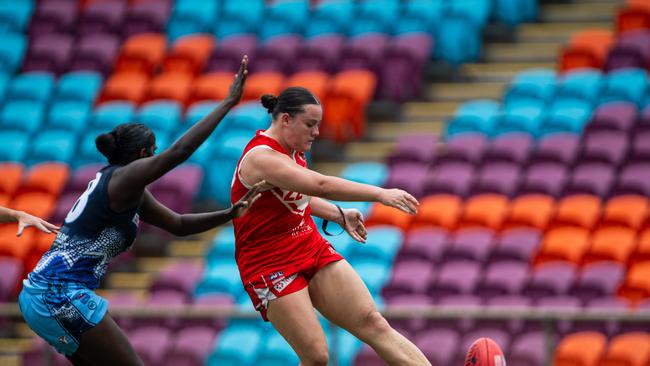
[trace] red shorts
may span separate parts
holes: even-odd
[[[299,264],[298,266],[292,265],[290,269],[276,271],[262,275],[244,284],[244,286],[255,308],[260,314],[265,321],[269,321],[266,315],[269,301],[285,296],[298,291],[306,287],[311,279],[317,272],[328,264],[334,262],[344,259],[330,244],[326,242],[315,256]]]

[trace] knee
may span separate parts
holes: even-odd
[[[390,332],[392,329],[386,319],[385,319],[375,308],[367,313],[365,317],[362,319],[363,323],[362,327],[366,329],[370,334],[379,335],[384,335]]]
[[[327,366],[328,364],[329,358],[327,346],[315,346],[305,352],[301,357],[301,366]]]

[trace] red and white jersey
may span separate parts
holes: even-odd
[[[286,270],[293,265],[299,266],[302,261],[314,255],[325,241],[319,233],[311,216],[311,209],[309,204],[311,197],[285,190],[276,187],[264,192],[244,216],[233,220],[236,242],[236,259],[242,280],[246,283],[253,277],[278,270]],[[290,154],[275,140],[259,130],[255,137],[248,143],[238,163],[233,177],[230,202],[235,203],[245,195],[253,185],[243,180],[240,174],[240,166],[252,151],[260,149],[271,149],[290,156],[297,165],[308,169],[304,154],[296,152]]]

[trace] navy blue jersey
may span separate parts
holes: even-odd
[[[115,212],[109,207],[108,190],[108,184],[113,173],[118,166],[109,165],[99,171],[93,181],[89,182],[87,190],[79,197],[66,217],[63,225],[52,246],[43,256],[28,278],[34,284],[62,284],[71,283],[80,284],[90,289],[97,288],[110,260],[130,247],[135,239],[139,218],[137,211],[139,206],[122,213]]]

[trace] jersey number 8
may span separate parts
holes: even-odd
[[[65,223],[70,223],[76,220],[81,214],[85,208],[88,201],[90,195],[96,187],[101,177],[102,173],[98,172],[94,180],[90,181],[86,190],[77,200],[67,215],[65,219]]]

